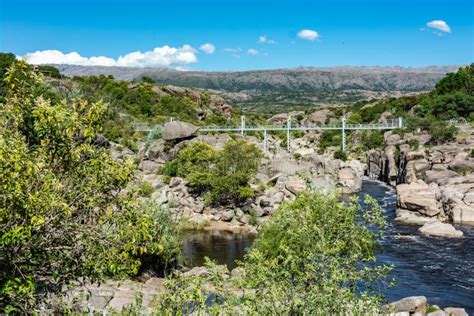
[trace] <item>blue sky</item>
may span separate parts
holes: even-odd
[[[357,65],[390,65],[413,66],[456,64],[466,64],[474,61],[474,0],[398,0],[268,1],[178,1],[136,1],[48,0],[0,0],[0,51],[14,53],[36,63],[56,61],[89,64],[155,66],[203,70],[238,70],[309,66]],[[260,36],[266,36],[264,43],[259,43]],[[93,56],[104,56],[98,59]]]

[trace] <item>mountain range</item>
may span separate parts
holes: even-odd
[[[207,89],[222,96],[228,102],[234,106],[253,111],[265,111],[271,113],[277,113],[292,110],[302,110],[316,106],[345,104],[362,100],[396,97],[421,93],[431,90],[435,85],[446,73],[456,71],[461,65],[419,67],[419,68],[367,66],[309,67],[302,67],[287,69],[240,71],[230,72],[184,71],[162,68],[103,67],[102,66],[53,65],[64,75],[68,76],[105,75],[111,75],[118,80],[138,81],[145,77],[153,79],[157,84],[170,85]]]

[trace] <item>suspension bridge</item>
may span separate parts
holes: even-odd
[[[389,130],[403,127],[403,121],[401,117],[394,119],[390,119],[383,122],[370,124],[359,124],[347,123],[346,118],[342,117],[340,123],[330,124],[318,124],[300,125],[292,122],[291,116],[288,116],[286,125],[245,126],[245,116],[241,116],[240,122],[240,126],[207,126],[199,127],[198,133],[230,133],[228,132],[240,133],[243,137],[246,132],[263,132],[264,137],[263,142],[263,147],[264,151],[267,151],[268,145],[268,133],[274,131],[286,131],[286,138],[287,150],[291,152],[291,143],[290,143],[292,131],[330,130],[340,130],[342,135],[341,148],[344,152],[346,149],[346,132],[354,130]],[[146,132],[151,132],[153,129],[145,125],[136,125],[134,130]],[[170,121],[174,120],[172,117]]]
[[[251,126],[246,126],[245,121],[245,116],[241,116],[241,122],[240,126],[236,126],[230,127],[226,126],[220,127],[203,127],[199,128],[199,132],[205,133],[208,132],[237,132],[244,136],[246,132],[263,132],[264,136],[264,151],[266,151],[268,146],[268,132],[273,131],[286,131],[286,138],[287,150],[291,152],[291,147],[290,143],[292,131],[330,130],[340,130],[342,134],[342,142],[341,147],[344,152],[346,149],[346,132],[353,130],[389,130],[403,127],[403,122],[402,118],[392,119],[380,123],[368,124],[357,124],[347,123],[345,117],[341,117],[341,122],[336,124],[311,124],[303,126],[296,124],[292,124],[291,116],[288,116],[286,125]]]

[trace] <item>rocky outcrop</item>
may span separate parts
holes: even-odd
[[[402,312],[415,313],[419,315],[423,315],[426,313],[427,305],[427,298],[424,296],[410,296],[412,297],[407,297],[395,302],[390,303],[387,307],[390,311],[396,312],[398,313]]]
[[[367,175],[393,185],[397,187],[398,201],[397,220],[412,223],[422,224],[426,222],[422,217],[430,218],[435,217],[443,221],[449,220],[455,223],[461,223],[474,224],[474,159],[471,155],[472,145],[469,140],[474,138],[474,128],[467,126],[462,126],[460,130],[463,137],[458,137],[456,142],[428,147],[423,146],[431,142],[431,137],[425,134],[417,135],[409,133],[402,136],[389,132],[385,133],[386,147],[384,151],[373,151],[369,153]]]
[[[463,232],[455,229],[452,225],[447,223],[443,223],[438,220],[433,220],[428,222],[418,229],[424,235],[435,237],[460,238],[464,237],[463,236]]]
[[[397,186],[397,197],[399,206],[410,211],[416,212],[429,217],[437,216],[441,211],[441,203],[439,202],[440,196],[439,188],[434,185],[429,185],[420,180],[409,184],[402,184]]]
[[[166,141],[175,140],[185,139],[190,137],[194,135],[198,129],[197,127],[189,123],[176,121],[165,123],[162,134],[162,138]]]

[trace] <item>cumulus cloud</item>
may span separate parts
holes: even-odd
[[[441,20],[434,20],[427,23],[427,27],[441,31],[447,33],[451,33],[451,29],[450,27],[445,21]]]
[[[274,44],[275,42],[274,40],[270,39],[269,39],[267,35],[261,35],[263,36],[259,36],[259,38],[258,43],[263,44],[265,43],[270,44]]]
[[[216,49],[214,45],[211,43],[207,43],[203,44],[198,48],[202,51],[207,54],[212,54],[214,53]]]
[[[167,45],[155,48],[151,51],[142,52],[138,51],[121,56],[116,59],[104,56],[99,56],[85,57],[76,52],[64,53],[58,50],[46,50],[33,52],[25,54],[21,58],[32,64],[67,64],[93,66],[113,66],[136,67],[180,67],[197,62],[196,50],[191,46],[186,44],[179,48],[171,47]]]
[[[297,33],[298,38],[306,40],[312,41],[316,40],[319,36],[318,32],[308,29],[304,29]]]
[[[251,48],[247,50],[247,54],[251,56],[254,56],[258,55],[259,51],[258,53],[258,50]]]

